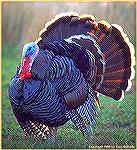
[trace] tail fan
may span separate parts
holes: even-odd
[[[84,14],[80,16],[78,13],[72,12],[68,12],[66,13],[62,13],[58,15],[53,19],[47,23],[46,23],[44,28],[39,32],[40,36],[36,41],[36,42],[40,48],[44,48],[45,43],[51,43],[55,41],[59,41],[65,39],[66,39],[74,35],[86,34],[91,31],[93,31],[94,33],[97,24],[95,22],[95,17],[91,15]]]
[[[135,65],[134,48],[132,44],[130,43],[129,39],[125,33],[123,31],[122,27],[118,25],[114,24],[110,25],[110,24],[104,21],[100,21],[98,24],[99,30],[98,29],[95,35],[98,39],[97,42],[103,54],[103,55],[105,62],[105,70],[103,76],[103,80],[100,85],[101,86],[96,89],[98,92],[113,98],[117,100],[121,99],[121,101],[124,97],[124,91],[128,91],[131,87],[131,80],[133,79],[134,75],[134,70],[133,66]],[[97,76],[102,76],[98,74],[97,74]]]
[[[124,32],[121,26],[114,24],[110,24],[104,20],[96,22],[94,16],[85,14],[81,15],[73,12],[69,12],[67,13],[63,13],[58,15],[52,20],[46,24],[44,29],[40,33],[40,37],[35,41],[41,49],[44,49],[46,43],[50,43],[67,39],[67,41],[71,43],[73,42],[77,44],[82,47],[84,52],[86,51],[89,55],[91,59],[91,69],[94,70],[94,73],[91,71],[91,75],[87,81],[91,83],[91,87],[97,92],[110,97],[116,100],[120,100],[123,96],[125,91],[129,90],[131,86],[131,81],[134,76],[134,70],[133,66],[135,65],[134,48],[126,34]],[[92,65],[94,64],[94,60],[96,65]]]

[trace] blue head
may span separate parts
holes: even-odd
[[[33,62],[37,55],[39,51],[39,48],[37,44],[33,42],[25,44],[23,48],[22,59],[21,67],[19,72],[19,76],[21,80],[24,80],[26,78],[30,78],[31,76],[31,69]]]
[[[22,57],[32,56],[35,57],[35,54],[36,56],[39,51],[39,49],[38,45],[33,42],[32,42],[30,43],[25,44],[23,48],[23,52]]]

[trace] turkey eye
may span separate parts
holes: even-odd
[[[31,50],[31,47],[29,47],[28,50]]]

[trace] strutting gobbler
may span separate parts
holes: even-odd
[[[94,16],[85,14],[81,15],[73,12],[58,14],[54,19],[45,24],[44,29],[40,31],[40,37],[34,42],[29,43],[24,45],[22,56],[22,61],[17,70],[16,75],[10,80],[9,97],[13,111],[20,125],[26,133],[45,138],[54,131],[57,127],[65,124],[70,119],[74,124],[82,133],[87,135],[92,133],[92,127],[94,122],[94,118],[97,113],[96,108],[96,104],[98,104],[97,94],[100,93],[116,100],[120,100],[124,98],[125,91],[129,90],[131,87],[131,81],[134,76],[134,71],[133,67],[135,63],[134,52],[134,48],[126,34],[123,31],[122,27],[116,24],[110,24],[104,20],[96,22]]]

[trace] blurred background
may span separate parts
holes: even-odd
[[[97,21],[104,19],[110,23],[117,24],[121,25],[133,44],[135,45],[135,29],[136,25],[135,23],[136,17],[135,19],[136,6],[134,2],[122,3],[124,2],[114,3],[110,2],[96,3],[91,2],[87,3],[45,3],[37,3],[7,2],[3,2],[2,5],[2,80],[3,96],[2,94],[3,102],[2,106],[3,108],[3,121],[2,125],[3,131],[3,148],[42,148],[46,146],[48,148],[52,148],[52,145],[47,146],[45,142],[39,141],[32,139],[25,139],[20,128],[13,115],[10,105],[8,97],[8,89],[10,80],[14,74],[17,67],[21,59],[22,48],[24,44],[33,41],[38,38],[39,32],[44,26],[45,23],[51,19],[57,14],[62,12],[73,11],[77,12],[81,14],[84,13],[91,14],[95,16]],[[102,108],[98,118],[96,127],[91,146],[100,146],[108,144],[115,146],[119,146],[124,145],[131,148],[135,147],[135,83],[133,80],[133,85],[131,91],[127,92],[126,98],[121,102],[116,102],[106,97],[99,97]],[[56,143],[56,148],[85,148],[81,141],[81,134],[76,130],[72,124],[69,123],[64,126],[60,128],[58,135],[58,141],[60,141]]]
[[[75,11],[81,14],[84,13],[88,13],[94,15],[95,15],[97,21],[104,19],[111,23],[116,23],[124,27],[125,32],[128,34],[132,42],[134,43],[135,33],[135,4],[133,3],[80,3],[23,3],[19,2],[21,3],[3,3],[2,10],[3,8],[3,16],[2,14],[3,26],[2,30],[3,36],[3,45],[6,44],[17,44],[21,47],[25,42],[34,41],[38,36],[39,31],[43,28],[45,23],[51,19],[57,14],[63,12],[71,11]]]

